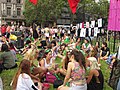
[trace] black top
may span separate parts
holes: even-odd
[[[106,49],[102,47],[101,49],[103,53],[104,52],[106,55],[109,50],[109,52],[108,57],[110,54],[110,49],[107,47]]]
[[[103,90],[104,78],[101,70],[98,70],[99,74],[99,76],[98,77],[94,76],[92,78],[89,84],[88,85],[88,89],[86,90]],[[97,78],[99,82],[100,80],[100,83],[97,83]]]
[[[76,30],[74,29],[75,30],[71,30],[71,34],[75,34]]]
[[[33,30],[33,38],[36,39],[38,38],[38,35],[37,30]]]

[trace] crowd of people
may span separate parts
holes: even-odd
[[[103,60],[108,63],[111,68],[112,68],[112,66],[115,61],[118,54],[110,54],[110,50],[106,42],[103,42],[101,47],[98,41],[95,45],[92,45],[89,38],[82,38],[76,35],[76,28],[70,28],[69,32],[64,28],[60,27],[60,28],[55,27],[49,28],[48,27],[42,28],[36,25],[32,26],[26,28],[23,26],[20,27],[19,32],[22,32],[21,37],[22,42],[20,43],[21,47],[19,48],[18,49],[16,45],[17,39],[10,38],[11,34],[12,35],[11,31],[12,32],[18,31],[12,27],[8,25],[2,25],[1,28],[1,38],[0,42],[1,46],[0,63],[0,71],[5,70],[16,68],[18,65],[15,63],[20,60],[16,57],[16,53],[20,54],[23,56],[23,60],[21,61],[17,71],[11,83],[13,90],[48,90],[49,88],[49,83],[54,84],[54,83],[57,78],[57,77],[64,78],[63,82],[60,86],[59,84],[58,90],[103,90],[104,84],[104,76],[101,70],[101,65],[100,61]],[[49,80],[51,75],[53,81]],[[36,61],[37,59],[37,63],[36,65]]]

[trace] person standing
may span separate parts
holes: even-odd
[[[35,40],[36,41],[37,40],[39,35],[38,36],[38,31],[36,30],[36,26],[34,24],[33,31],[33,37]]]
[[[4,24],[1,26],[1,32],[2,36],[5,36],[6,34],[6,28]]]

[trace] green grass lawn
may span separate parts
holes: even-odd
[[[2,78],[3,82],[4,90],[12,90],[10,84],[12,80],[12,79],[15,74],[17,70],[17,68],[10,70],[6,70],[1,73],[0,76]],[[108,79],[110,74],[110,70],[108,69],[108,65],[104,62],[106,61],[101,61],[101,69],[104,75],[105,82],[104,85],[104,90],[113,90],[107,85],[107,81]],[[21,55],[17,55],[17,56],[19,59],[17,63],[19,64],[22,59],[22,56]],[[56,90],[54,89],[53,89],[52,85],[50,89],[51,90]],[[57,63],[59,63],[58,60]]]

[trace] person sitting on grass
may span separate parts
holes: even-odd
[[[97,41],[94,47],[97,52],[96,56],[97,58],[98,64],[101,65],[100,62],[100,57],[99,59],[100,55],[100,43]]]
[[[106,63],[109,64],[109,67],[111,70],[114,63],[116,60],[116,59],[120,59],[120,45],[118,44],[119,45],[117,49],[117,52],[113,54],[111,54],[107,57],[106,58]]]
[[[60,69],[60,73],[64,75],[66,75],[68,64],[70,61],[69,60],[69,56],[70,52],[68,51],[67,50],[66,56],[63,57],[62,60],[63,58],[62,63],[62,68]]]
[[[88,56],[90,56],[86,58],[92,57],[94,57],[97,61],[97,51],[95,47],[93,46],[91,46],[90,51]],[[89,65],[89,61],[86,59],[86,67],[90,66]]]
[[[30,70],[31,64],[29,60],[22,60],[20,64],[19,68],[13,80],[12,86],[13,90],[42,90],[42,85],[39,80],[40,79],[36,80],[32,80]]]
[[[24,47],[21,54],[24,55],[28,50],[29,49],[31,48],[31,40],[27,40],[25,43]]]
[[[57,56],[58,52],[59,46],[56,41],[57,40],[52,40],[51,43],[52,48],[51,46],[52,56],[52,58],[55,60]]]
[[[82,49],[85,53],[89,53],[91,45],[89,42],[88,38],[86,38],[85,37],[84,42],[82,45]]]
[[[82,38],[78,37],[75,44],[75,47],[77,50],[81,50],[82,48],[82,44],[81,39]]]
[[[18,60],[16,54],[16,48],[12,42],[10,44],[9,42],[9,46],[8,44],[10,50],[12,53],[15,61],[17,61]]]
[[[47,69],[43,67],[39,67],[34,64],[34,62],[37,58],[38,56],[38,52],[37,47],[33,44],[31,44],[31,48],[26,52],[23,59],[25,59],[30,60],[31,64],[30,71],[32,75],[37,77],[41,80],[42,77],[45,72],[46,74]],[[34,77],[33,76],[33,78],[34,78]]]
[[[52,56],[52,52],[49,48],[48,50],[46,50],[43,56],[42,60],[39,61],[39,66],[42,67],[46,68],[48,71],[48,72],[53,73],[51,74],[58,73],[59,72],[59,68],[57,66],[55,69],[55,60],[53,60]]]
[[[104,81],[104,77],[102,73],[102,71],[101,71],[96,58],[92,56],[86,59],[90,62],[90,69],[89,74],[87,78],[87,85],[88,89],[86,90],[103,90]]]
[[[5,68],[6,70],[16,68],[17,67],[17,63],[16,65],[15,60],[12,53],[9,49],[7,44],[2,44],[1,51],[2,53],[0,55],[0,63],[2,66],[4,71]]]
[[[65,77],[63,85],[59,86],[58,89],[59,90],[87,90],[87,85],[85,75],[86,74],[85,69],[85,58],[83,54],[79,51],[75,50],[72,50],[70,54],[70,62],[68,64],[67,72]],[[70,86],[71,87],[67,87],[66,84],[71,77]]]
[[[107,44],[108,43],[104,42],[102,43],[102,47],[100,51],[100,59],[105,60],[106,60],[106,59],[110,54],[110,50],[107,46]]]
[[[64,43],[60,45],[59,52],[58,56],[61,58],[62,58],[66,55],[67,49],[67,45]]]

